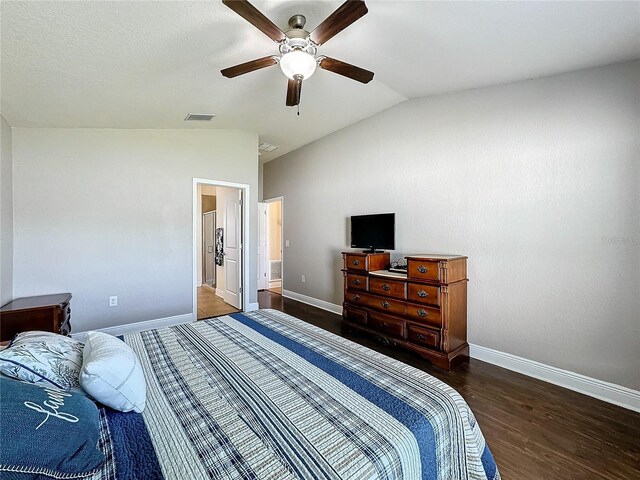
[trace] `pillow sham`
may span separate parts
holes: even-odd
[[[146,403],[146,383],[140,362],[134,351],[126,343],[111,335],[100,332],[88,332],[86,335],[83,356],[83,363],[80,374],[80,386],[97,401],[116,410],[124,412],[132,411],[140,413],[144,410]]]
[[[0,372],[8,376],[34,383],[40,383],[66,390],[79,387],[79,374],[82,362],[83,343],[72,338],[50,332],[36,331],[30,331],[17,334],[6,349],[0,351]]]
[[[41,479],[45,476],[56,478],[82,478],[93,474],[104,462],[104,456],[97,446],[100,433],[99,412],[94,403],[83,395],[25,382],[0,375],[0,429],[3,439],[0,443],[0,478],[29,479]]]

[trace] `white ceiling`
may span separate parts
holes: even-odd
[[[220,75],[220,69],[277,52],[276,44],[217,0],[194,2],[107,1],[61,2],[1,1],[1,110],[10,125],[18,127],[209,128],[239,128],[260,133],[260,140],[281,146],[272,153],[263,153],[261,161],[267,161],[409,98],[503,83],[640,58],[640,2],[444,2],[368,0],[368,14],[320,48],[320,52],[376,72],[373,82],[364,85],[320,69],[304,84],[300,113],[285,104],[286,80],[277,66],[228,80]],[[311,30],[343,2],[339,1],[253,1],[254,5],[285,30],[289,16],[300,12],[308,18],[307,30]],[[218,116],[209,123],[183,122],[187,113],[214,113]]]

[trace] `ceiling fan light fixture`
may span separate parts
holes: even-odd
[[[315,57],[308,53],[301,50],[293,50],[282,55],[279,62],[280,67],[285,76],[292,79],[299,75],[305,80],[311,77],[316,70],[317,64]]]

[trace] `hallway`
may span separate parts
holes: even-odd
[[[197,287],[197,319],[199,320],[224,315],[231,313],[235,313],[241,311],[224,302],[223,299],[215,294],[214,290],[208,287]]]

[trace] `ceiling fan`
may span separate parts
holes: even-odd
[[[247,0],[221,0],[224,4],[279,44],[279,54],[264,57],[221,70],[223,76],[231,78],[270,66],[279,64],[282,71],[288,78],[286,106],[299,106],[301,96],[302,82],[312,76],[317,67],[342,75],[365,84],[373,79],[374,73],[339,60],[317,54],[318,47],[349,26],[368,12],[365,2],[361,0],[348,0],[321,23],[310,33],[304,29],[306,18],[301,14],[293,15],[288,22],[290,29],[284,32],[265,16]]]

